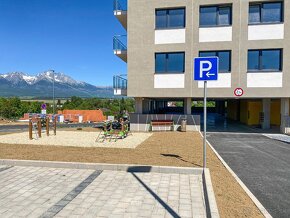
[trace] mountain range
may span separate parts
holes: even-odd
[[[73,96],[86,97],[94,97],[109,98],[113,97],[113,87],[107,87],[95,86],[88,83],[75,80],[69,76],[62,73],[54,73],[51,71],[47,71],[38,74],[34,76],[29,75],[22,72],[15,72],[4,74],[0,74],[0,97],[11,97],[15,96],[19,97],[36,98],[52,98],[53,88],[53,82],[54,86],[55,97],[60,98],[65,98]]]

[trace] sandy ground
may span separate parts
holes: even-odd
[[[117,163],[157,165],[168,166],[202,167],[202,139],[199,133],[161,132],[155,133],[135,149],[101,148],[86,148],[74,147],[54,146],[32,145],[26,145],[0,144],[0,159],[20,159],[37,160],[60,161],[90,162],[101,163]],[[222,164],[208,146],[207,161],[207,165],[210,169],[213,185],[218,206],[221,217],[263,217],[258,209],[231,175]]]
[[[133,149],[135,148],[147,139],[153,134],[151,133],[137,133],[129,134],[126,138],[122,139],[117,139],[116,137],[108,138],[104,139],[103,134],[101,134],[98,141],[96,141],[97,137],[99,136],[99,132],[75,131],[57,131],[57,135],[50,134],[48,137],[44,131],[41,138],[36,138],[36,134],[33,134],[33,140],[29,140],[27,132],[17,133],[5,135],[0,135],[0,143],[15,144],[40,145],[59,146],[87,147],[93,147],[116,148],[129,148]]]

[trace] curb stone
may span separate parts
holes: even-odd
[[[210,175],[210,172],[208,168],[206,168],[204,169],[203,178],[203,182],[204,180],[206,190],[205,190],[207,194],[208,205],[209,213],[211,214],[211,218],[220,218],[219,213],[217,205],[213,188]]]
[[[70,162],[47,161],[27,160],[4,159],[0,159],[0,165],[19,166],[45,167],[60,168],[86,169],[99,170],[125,171],[130,172],[142,172],[165,173],[188,174],[198,175],[202,175],[203,170],[202,168],[180,167],[155,166],[145,165],[140,165],[118,164],[114,164],[92,163]]]

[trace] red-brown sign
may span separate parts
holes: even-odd
[[[244,94],[244,92],[242,88],[236,88],[234,91],[235,96],[240,97]]]

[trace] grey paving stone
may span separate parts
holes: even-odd
[[[199,175],[189,175],[150,173],[130,173],[123,171],[105,171],[94,179],[88,177],[95,171],[89,170],[63,169],[28,167],[14,167],[5,172],[9,176],[4,178],[0,177],[0,205],[8,205],[7,209],[0,208],[0,217],[5,213],[9,214],[7,210],[16,211],[10,215],[18,216],[17,212],[25,208],[29,217],[38,217],[42,215],[45,217],[138,217],[186,217],[205,216],[205,211],[201,178]],[[4,185],[9,185],[9,189]]]
[[[69,185],[76,185],[85,178],[91,171],[83,170],[78,178],[68,182],[62,179],[63,175],[73,170],[67,169],[55,169],[53,176],[48,175],[49,168],[29,167],[14,167],[2,172],[3,176],[5,172],[5,177],[0,176],[0,187],[2,187],[2,191],[0,191],[0,204],[8,206],[13,217],[16,217],[20,215],[24,216],[24,214],[33,217],[37,217],[48,209],[50,205],[56,203],[59,199],[61,197],[65,196],[68,191],[69,193]],[[59,195],[51,195],[50,192],[52,190],[58,190]],[[50,183],[50,188],[45,186]],[[59,179],[62,183],[56,183]]]

